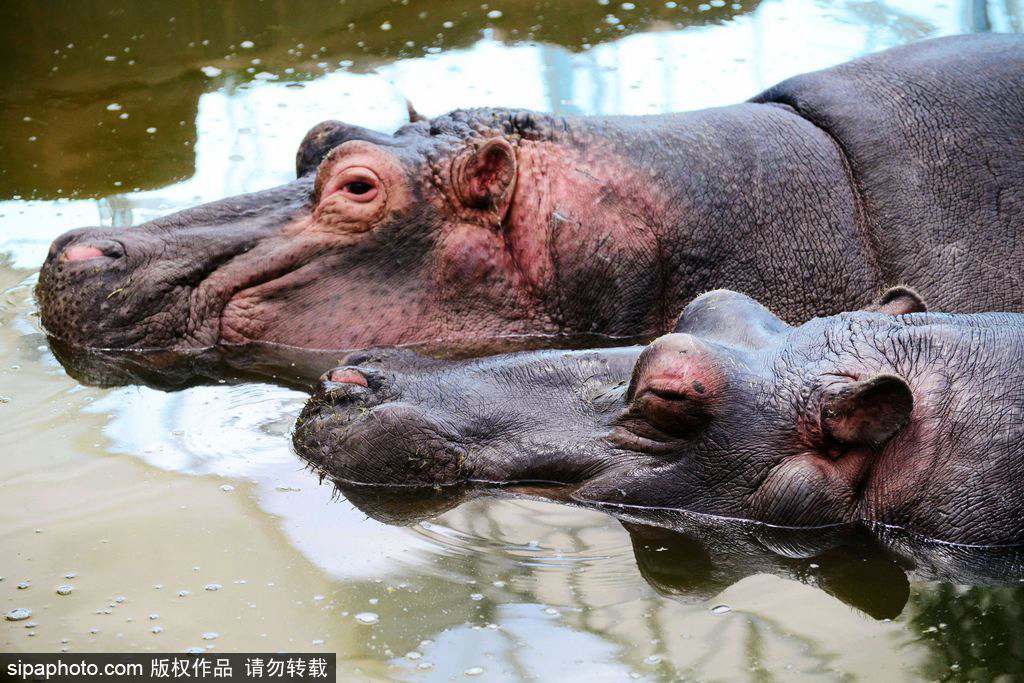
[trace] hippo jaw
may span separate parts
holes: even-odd
[[[581,484],[617,466],[617,451],[606,439],[615,416],[621,409],[625,383],[622,379],[638,353],[639,346],[599,353],[590,351],[525,353],[454,362],[433,360],[413,354],[376,358],[373,351],[349,356],[350,364],[327,372],[296,423],[293,440],[297,453],[321,474],[344,486],[371,486],[392,488],[541,487],[554,497],[564,497]],[[507,392],[517,392],[520,371],[528,371],[551,391],[535,386],[534,400],[519,403],[507,399]],[[567,397],[559,390],[568,383],[579,388]],[[578,419],[566,423],[566,410]]]

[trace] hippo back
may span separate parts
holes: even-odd
[[[1021,285],[1024,243],[1016,237],[1024,215],[1024,37],[1015,35],[972,35],[932,40],[883,52],[825,70],[793,77],[756,96],[754,102],[785,104],[830,135],[845,156],[860,203],[862,222],[876,248],[882,275],[888,283],[908,283],[916,287],[934,309],[967,312],[994,309],[1024,311],[1024,289]]]

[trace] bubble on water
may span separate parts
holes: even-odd
[[[475,601],[479,601],[483,600],[484,596],[483,594],[478,593],[474,593],[469,596],[471,600]]]
[[[491,582],[493,586],[499,588],[503,588],[507,585],[505,581],[498,580],[498,581]]]
[[[212,592],[220,590],[222,587],[222,585],[218,583],[209,583],[204,586],[204,590]]]
[[[94,627],[89,630],[90,635],[91,634],[94,635],[99,633],[99,629]]]
[[[179,597],[185,597],[189,595],[191,591],[185,590],[181,590],[177,593]]]
[[[113,55],[108,55],[104,57],[104,60],[108,62],[112,62],[116,61],[117,57]]]
[[[252,49],[255,45],[253,41],[249,40],[244,40],[239,43],[241,48],[246,49]]]
[[[444,21],[442,25],[444,29],[449,29],[454,27],[454,22],[450,21]]]
[[[711,608],[710,612],[717,615],[731,612],[731,607],[725,604],[721,604],[715,606]]]
[[[158,620],[161,616],[157,613],[152,613],[148,615],[149,620]]]
[[[31,585],[29,581],[22,581],[17,584],[17,589],[22,590],[28,589]]]
[[[115,102],[116,103],[111,103],[106,106],[106,110],[109,111],[119,111],[123,108],[120,104]]]
[[[434,665],[430,662],[422,662],[418,664],[417,668],[421,670],[428,670],[432,669]]]
[[[379,603],[379,598],[371,598],[368,600],[368,604],[375,605]]]
[[[152,587],[156,590],[160,590],[164,587],[163,584],[156,584]]]
[[[69,579],[73,579],[77,577],[77,576],[76,572],[67,572],[64,576],[64,578]]]
[[[660,663],[663,659],[658,655],[650,655],[644,659],[644,663],[651,665],[656,665]]]
[[[491,19],[496,19],[502,17],[502,12],[499,10],[492,10],[487,13],[487,17]]]
[[[552,607],[549,607],[543,610],[545,614],[552,615],[557,615],[560,613],[556,609]]]
[[[391,23],[386,21],[380,25],[380,30],[385,31],[390,31],[392,27]]]
[[[322,639],[315,639],[312,641],[312,645],[316,646],[320,646],[324,644],[326,642]]]
[[[62,584],[56,587],[56,592],[58,595],[65,596],[69,595],[73,592],[74,588],[71,584]]]
[[[32,613],[28,608],[15,608],[5,614],[5,619],[9,621],[21,621],[30,618]]]
[[[622,3],[621,3],[620,7],[624,10],[630,11],[635,9],[636,7],[635,3],[629,2],[624,2]]]
[[[115,603],[119,604],[124,603],[126,599],[125,596],[116,596],[115,599]]]
[[[379,615],[372,612],[362,612],[356,614],[354,618],[360,623],[367,625],[372,625],[379,622]]]
[[[234,486],[229,484],[225,484],[220,486],[220,490],[226,492],[231,492],[235,490]]]
[[[202,632],[201,636],[203,640],[214,640],[218,638],[220,634],[216,632],[209,631],[207,632]]]
[[[405,657],[410,660],[418,660],[422,658],[422,654],[417,651],[411,651],[406,653]]]
[[[184,650],[185,653],[190,654],[201,654],[206,652],[205,648],[201,647],[189,647]]]
[[[204,75],[210,78],[213,78],[221,75],[222,71],[220,68],[213,66],[203,66],[200,70]]]
[[[157,634],[161,633],[164,630],[162,626],[157,625],[152,627],[151,630],[152,633]]]
[[[153,134],[157,132],[157,128],[152,126],[146,128],[146,133],[151,134]]]
[[[464,670],[464,676],[478,676],[484,674],[484,668],[477,666],[475,667],[471,667]]]

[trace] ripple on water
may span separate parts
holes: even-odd
[[[490,591],[528,590],[541,580],[553,578],[552,574],[568,577],[586,571],[589,585],[599,587],[606,605],[634,599],[646,585],[638,575],[629,536],[618,522],[602,513],[535,500],[486,498],[472,501],[433,520],[410,526],[410,532],[431,543],[431,550],[438,555],[470,561],[474,559],[486,563],[494,579],[486,584]],[[481,599],[483,592],[476,590],[469,599]]]

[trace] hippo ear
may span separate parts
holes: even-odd
[[[920,313],[927,312],[928,308],[922,297],[912,288],[902,285],[889,288],[884,292],[871,304],[865,307],[865,311],[879,312],[891,315],[899,315],[911,313]]]
[[[820,418],[822,432],[841,443],[852,445],[880,446],[909,423],[913,405],[913,396],[910,388],[904,380],[893,375],[881,374],[865,380],[847,383],[829,391],[821,407]]]
[[[488,140],[459,159],[456,164],[454,178],[455,187],[461,200],[469,207],[479,209],[488,209],[498,205],[501,200],[510,193],[516,179],[516,158],[512,145],[503,138],[497,137]]]

